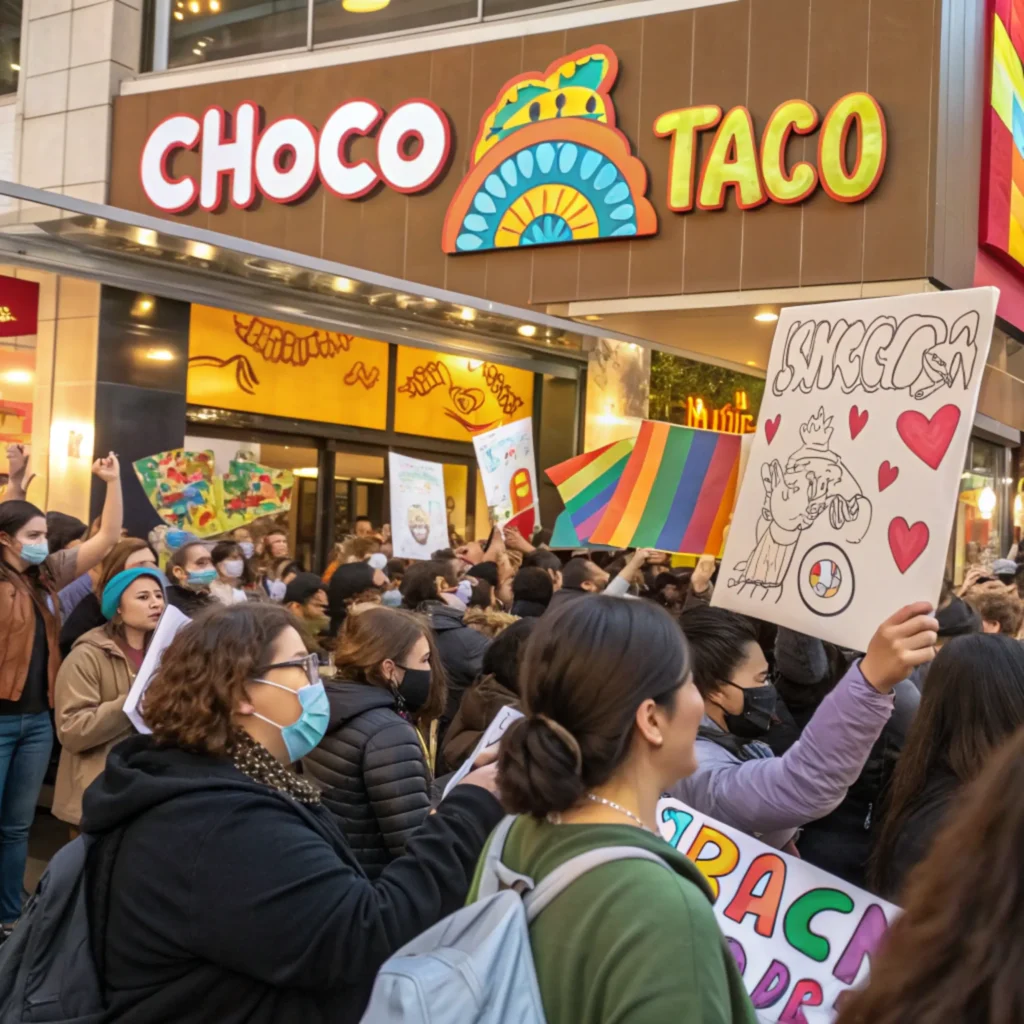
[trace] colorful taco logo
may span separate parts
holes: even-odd
[[[441,246],[446,253],[464,253],[532,245],[543,245],[651,235],[657,231],[657,214],[647,198],[647,171],[633,154],[627,139],[615,126],[615,110],[610,94],[619,69],[614,51],[600,45],[573,53],[549,66],[543,74],[528,72],[509,81],[483,117],[474,147],[471,169],[458,188],[446,215]]]

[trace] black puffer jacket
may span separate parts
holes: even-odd
[[[369,684],[354,682],[326,683],[331,712],[327,734],[315,750],[303,760],[304,770],[323,787],[323,802],[341,826],[358,861],[370,879],[377,879],[392,861],[404,854],[408,839],[424,821],[430,809],[430,775],[414,725],[397,714],[395,696],[388,690]]]
[[[166,589],[165,593],[167,603],[175,607],[189,618],[193,618],[201,612],[207,609],[218,605],[218,601],[207,591],[194,591],[172,583]]]

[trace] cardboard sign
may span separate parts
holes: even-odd
[[[658,822],[664,839],[695,862],[713,889],[715,913],[761,1021],[782,1024],[825,1024],[835,1018],[835,1003],[847,989],[865,982],[871,957],[900,909],[795,857],[789,856],[667,797],[658,803]]]
[[[532,419],[528,417],[476,436],[473,441],[485,496],[494,523],[498,525],[515,525],[528,540],[539,523],[539,512],[537,508],[537,476],[533,434]]]
[[[998,290],[982,288],[785,309],[780,316],[770,357],[760,421],[735,510],[712,603],[863,652],[877,626],[905,603],[938,598],[960,479],[992,333]]]
[[[389,458],[390,505],[394,557],[427,561],[433,551],[447,547],[449,543],[443,468],[442,464],[414,459],[391,452]]]

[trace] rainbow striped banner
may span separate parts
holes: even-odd
[[[558,490],[566,507],[566,513],[580,541],[585,544],[593,529],[598,525],[627,465],[635,443],[634,438],[610,444],[568,460],[546,470],[546,474]]]
[[[741,436],[672,425],[664,422],[645,421],[611,494],[606,498],[598,521],[577,525],[577,532],[591,543],[620,548],[649,548],[687,554],[721,554],[725,531],[735,500],[740,464]]]

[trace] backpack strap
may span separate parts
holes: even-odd
[[[604,864],[627,859],[645,860],[659,864],[668,871],[673,870],[663,858],[651,851],[635,846],[614,846],[599,848],[569,859],[549,874],[530,892],[523,896],[523,901],[528,923],[532,923],[541,912],[579,877]]]
[[[507,815],[501,821],[492,834],[482,865],[477,899],[483,899],[496,894],[503,885],[511,886],[514,881],[508,881],[502,876],[509,873],[500,860],[510,831],[518,818],[514,815]],[[524,876],[515,877],[529,881],[529,889],[533,888],[533,882]],[[505,869],[499,874],[499,868]]]

